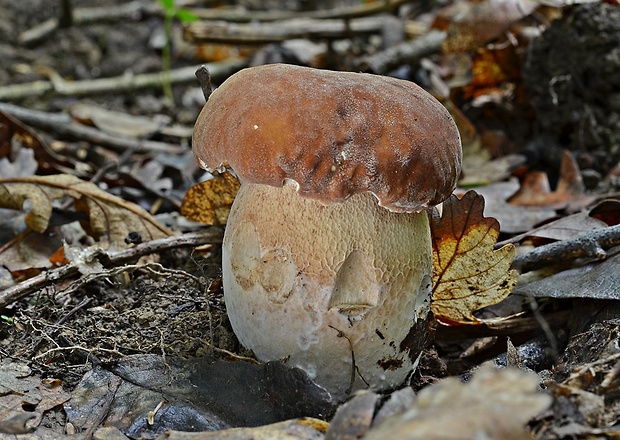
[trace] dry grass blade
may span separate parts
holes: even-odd
[[[140,207],[101,190],[97,185],[66,174],[48,176],[37,176],[21,178],[0,179],[0,207],[17,210],[22,210],[26,201],[30,201],[30,209],[25,220],[28,227],[42,234],[48,227],[55,201],[64,199],[69,197],[73,199],[76,211],[85,213],[89,220],[82,222],[83,228],[97,240],[104,237],[112,243],[122,243],[129,232],[139,232],[144,240],[149,240],[168,236],[172,233],[157,222],[150,214]]]
[[[453,195],[444,203],[442,216],[435,209],[431,216],[431,227],[433,238],[433,298],[431,308],[437,318],[455,323],[474,323],[478,321],[473,315],[474,311],[501,301],[511,292],[517,281],[517,272],[510,269],[515,253],[514,245],[507,245],[497,250],[493,250],[499,234],[499,223],[493,218],[483,216],[484,198],[473,191],[469,191],[460,199]]]

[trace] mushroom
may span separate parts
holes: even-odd
[[[231,210],[224,236],[222,269],[225,301],[231,324],[240,342],[263,361],[281,359],[304,370],[339,401],[359,388],[390,389],[401,385],[415,368],[427,334],[431,290],[432,246],[427,209],[449,197],[457,182],[461,164],[461,144],[456,125],[444,106],[413,82],[369,74],[328,71],[290,65],[276,64],[245,69],[232,76],[212,93],[198,118],[193,135],[193,150],[203,169],[232,168],[242,184]]]

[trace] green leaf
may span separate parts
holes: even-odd
[[[175,0],[159,0],[159,1],[166,10],[166,11],[170,11],[174,10],[175,4]]]
[[[189,10],[182,8],[181,8],[176,11],[178,19],[182,22],[193,22],[198,20],[199,18],[194,13]]]

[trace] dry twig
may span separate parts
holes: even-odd
[[[38,96],[45,94],[54,94],[64,96],[83,96],[114,93],[119,94],[134,92],[138,90],[150,88],[160,88],[165,80],[165,73],[161,72],[135,75],[126,75],[108,78],[70,82],[63,80],[59,75],[47,72],[50,77],[50,81],[37,81],[29,83],[0,87],[0,101],[9,101]],[[213,79],[221,80],[226,78],[247,65],[245,60],[232,58],[223,61],[206,64]],[[169,71],[171,84],[190,84],[196,82],[195,71],[201,66],[190,66]]]
[[[241,8],[213,8],[207,9],[189,8],[196,16],[203,20],[223,20],[231,22],[240,22],[271,21],[287,20],[297,18],[330,19],[334,18],[347,19],[373,15],[384,12],[392,12],[402,5],[411,2],[411,0],[383,0],[381,1],[364,3],[360,2],[352,6],[346,6],[329,9],[314,10],[305,12],[285,11],[252,11]]]
[[[176,236],[168,237],[143,243],[130,248],[108,253],[101,251],[98,257],[104,267],[112,267],[140,257],[167,249],[196,246],[207,244],[221,243],[223,232],[221,228],[212,227],[203,231]],[[9,288],[0,291],[0,308],[5,307],[11,303],[47,286],[67,279],[79,273],[78,265],[70,264],[40,274]]]
[[[403,64],[415,64],[419,62],[421,58],[432,54],[438,52],[447,35],[444,31],[432,30],[427,33],[415,39],[397,44],[377,53],[360,58],[357,63],[360,70],[377,74],[383,74]]]
[[[382,15],[378,16],[346,20],[338,19],[330,19],[320,20],[309,18],[296,18],[275,22],[242,24],[223,21],[200,21],[186,24],[184,30],[185,38],[194,43],[214,42],[230,44],[262,44],[272,42],[279,42],[291,39],[300,38],[326,40],[347,38],[356,35],[381,34],[387,29],[396,26],[404,27],[402,21],[392,16]]]
[[[112,6],[108,6],[87,8],[77,8],[73,11],[72,18],[72,25],[80,25],[91,24],[96,22],[113,21],[121,19],[128,19],[135,20],[140,17],[158,14],[163,15],[163,11],[157,2],[132,1],[124,4],[117,4]],[[59,26],[59,20],[56,18],[51,18],[22,33],[18,37],[18,42],[22,45],[34,45],[41,41],[53,33]]]
[[[163,152],[173,154],[180,154],[187,150],[179,145],[155,141],[150,141],[110,134],[95,128],[74,122],[68,113],[49,113],[41,111],[28,109],[7,103],[0,103],[0,112],[10,115],[27,125],[75,139],[83,140],[109,148],[113,150],[123,152],[127,150],[137,152]]]
[[[557,264],[559,262],[565,262],[575,260],[579,258],[591,258],[601,260],[607,257],[606,249],[620,245],[620,225],[616,225],[611,227],[596,229],[580,235],[572,239],[560,241],[538,247],[525,254],[516,256],[513,262],[512,267],[523,273],[549,266]]]

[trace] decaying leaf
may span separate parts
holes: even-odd
[[[486,439],[503,440],[532,439],[531,435],[525,427],[527,422],[549,406],[552,400],[549,395],[538,391],[538,377],[534,374],[510,368],[500,370],[488,366],[480,368],[468,383],[463,383],[455,377],[447,378],[422,390],[408,409],[384,420],[371,430],[364,438],[368,440],[387,439]]]
[[[454,195],[444,202],[442,216],[435,208],[431,215],[431,227],[433,239],[433,296],[431,307],[434,314],[439,319],[455,323],[475,323],[479,320],[473,316],[473,312],[479,309],[502,301],[513,290],[517,280],[517,272],[510,269],[515,253],[514,245],[507,245],[497,250],[493,249],[499,234],[499,224],[496,219],[483,216],[484,198],[473,191],[469,191],[460,199]]]
[[[620,248],[611,248],[607,254],[607,258],[603,261],[590,263],[560,272],[550,276],[520,286],[514,293],[537,298],[585,298],[601,300],[620,300],[620,291],[618,287],[620,283]]]
[[[533,12],[538,5],[537,1],[527,0],[501,0],[497,1],[460,1],[451,3],[440,12],[434,26],[441,28],[448,28],[448,36],[442,46],[443,50],[447,52],[454,52],[473,51],[496,38],[509,28],[512,24]]]
[[[227,172],[208,180],[195,185],[189,189],[182,202],[181,211],[182,215],[191,220],[200,222],[209,225],[225,225],[230,211],[230,208],[239,189],[240,183],[232,174]]]
[[[494,159],[488,149],[483,147],[481,137],[473,123],[468,118],[453,102],[446,98],[441,101],[449,111],[453,118],[459,130],[461,136],[463,156],[462,165],[462,175],[458,185],[463,188],[469,188],[479,185],[487,185],[493,182],[499,182],[504,180],[509,176],[512,171],[525,162],[525,156],[515,154],[505,155],[499,158]]]
[[[556,210],[546,207],[519,207],[506,202],[507,198],[517,191],[519,187],[519,183],[516,178],[512,178],[506,181],[493,183],[488,185],[471,188],[484,197],[486,202],[485,211],[488,217],[492,217],[498,220],[501,226],[501,231],[510,234],[516,234],[525,232],[531,230],[537,225],[556,217]]]
[[[10,146],[17,147],[18,151],[26,149],[33,151],[38,167],[42,170],[49,171],[64,167],[70,167],[75,164],[75,161],[66,157],[59,155],[51,148],[30,128],[8,114],[0,112],[0,125],[2,129],[0,132],[0,146],[6,148]],[[18,177],[17,173],[4,174],[5,170],[1,170],[0,176],[4,178],[13,177]],[[34,174],[34,172],[27,174],[27,170],[23,169],[18,176],[24,176]],[[0,150],[1,156],[7,156],[9,152]]]
[[[310,428],[305,433],[326,430],[326,423],[313,419],[332,414],[334,407],[330,395],[315,383],[300,369],[288,367],[279,361],[258,365],[250,362],[217,360],[214,356],[189,359],[143,354],[121,357],[108,369],[97,366],[87,372],[73,391],[71,401],[65,408],[67,418],[81,433],[99,425],[103,416],[107,424],[122,429],[130,438],[152,438],[151,434],[165,430],[176,431],[220,431],[212,436],[203,432],[197,438],[263,438],[267,439],[288,438],[309,439],[301,429],[297,437],[276,437],[278,429],[273,430],[273,423],[288,419],[306,420],[300,423]],[[225,428],[269,425],[270,427],[243,430],[223,431]],[[147,424],[145,415],[158,406],[152,425]],[[245,437],[228,437],[241,431]],[[101,406],[103,400],[109,401],[106,407]],[[182,438],[178,432],[173,438]]]
[[[510,238],[507,242],[513,243],[517,243],[525,239],[535,242],[536,239],[553,240],[565,240],[574,238],[581,234],[597,229],[601,229],[606,227],[615,225],[620,223],[620,202],[616,200],[603,200],[590,209],[585,210],[559,218],[523,233]]]
[[[76,211],[87,213],[88,219],[82,225],[87,232],[97,239],[105,237],[112,243],[122,243],[129,232],[139,232],[144,240],[159,238],[171,235],[169,231],[158,223],[153,217],[140,207],[103,191],[95,183],[84,181],[72,175],[63,174],[59,175],[26,177],[22,178],[0,179],[0,208],[22,210],[26,201],[30,201],[30,209],[25,218],[26,225],[35,232],[43,233],[48,227],[55,200],[72,197]]]
[[[128,136],[136,138],[148,138],[159,131],[164,126],[170,124],[170,118],[163,115],[158,115],[154,117],[138,116],[122,112],[113,111],[92,105],[83,103],[80,103],[73,106],[70,110],[73,118],[87,125],[93,125],[106,132],[115,135]]]
[[[24,148],[20,148],[16,153],[14,162],[12,162],[5,158],[0,159],[0,176],[5,177],[3,178],[26,176],[30,176],[35,174],[38,166],[37,162],[34,157],[34,152],[32,149]]]
[[[170,440],[208,440],[212,439],[221,440],[258,440],[262,439],[281,440],[323,440],[325,437],[324,433],[327,428],[328,423],[319,419],[311,418],[302,418],[287,420],[271,424],[254,427],[231,428],[213,432],[189,432],[167,431],[164,438]]]
[[[40,377],[33,375],[31,370],[26,365],[7,361],[0,364],[0,422],[0,438],[4,438],[1,433],[23,434],[28,432],[39,424],[43,417],[44,413],[70,399],[70,394],[66,392],[56,383],[46,383]]]
[[[534,171],[527,174],[518,191],[508,199],[508,203],[519,206],[542,206],[551,207],[555,209],[562,209],[577,210],[591,202],[593,198],[586,195],[583,180],[579,168],[572,154],[568,151],[564,151],[561,164],[560,173],[560,177],[555,191],[551,191],[546,172]]]

